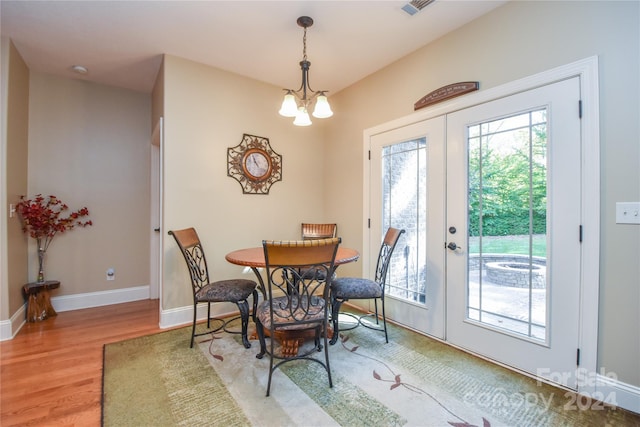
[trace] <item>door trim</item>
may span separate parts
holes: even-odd
[[[160,299],[160,310],[162,306],[163,252],[163,240],[162,236],[163,222],[162,208],[163,204],[163,134],[163,118],[160,117],[152,133],[151,150],[151,204],[150,208],[151,214],[150,223],[152,230],[150,230],[151,235],[150,250],[150,299]],[[160,232],[155,231],[156,228],[160,228]]]
[[[583,257],[581,267],[582,284],[580,297],[579,342],[581,363],[579,368],[585,372],[586,381],[578,382],[578,392],[582,394],[593,394],[596,390],[596,385],[588,378],[594,378],[597,374],[598,318],[599,304],[600,218],[600,166],[598,56],[594,56],[495,87],[475,92],[385,123],[363,130],[363,213],[362,274],[367,274],[371,257],[369,252],[370,242],[368,223],[370,198],[368,191],[370,184],[370,175],[368,155],[370,137],[374,135],[463,109],[569,78],[578,76],[580,80],[580,95],[582,102],[582,118],[581,122],[582,144],[582,183],[584,189],[581,206],[582,224],[585,231],[582,244]]]

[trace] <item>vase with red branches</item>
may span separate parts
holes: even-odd
[[[64,215],[70,208],[54,195],[45,197],[38,193],[33,199],[26,199],[25,196],[21,196],[20,201],[16,206],[16,210],[22,221],[22,228],[24,232],[29,234],[32,238],[36,239],[37,245],[39,266],[37,280],[39,282],[44,282],[44,256],[55,235],[77,227],[84,227],[92,225],[92,221],[85,218],[89,215],[89,210],[85,207],[72,212],[65,216]]]

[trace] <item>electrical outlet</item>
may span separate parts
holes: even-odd
[[[108,268],[106,271],[106,280],[111,281],[115,280],[115,269],[113,268]]]

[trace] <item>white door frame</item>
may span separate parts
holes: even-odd
[[[369,265],[371,261],[369,227],[368,229],[370,173],[367,154],[371,137],[377,134],[500,98],[576,76],[580,77],[582,106],[582,117],[581,126],[583,150],[581,178],[584,190],[581,207],[582,223],[585,232],[582,244],[583,256],[581,268],[582,282],[580,306],[580,323],[579,342],[581,359],[580,366],[587,380],[578,382],[578,392],[582,394],[592,394],[597,390],[593,380],[597,374],[598,315],[599,305],[600,215],[600,164],[598,58],[594,56],[496,87],[466,95],[432,107],[426,108],[410,115],[364,130],[363,137],[363,234],[362,274],[367,274],[370,270]]]
[[[150,208],[151,214],[150,224],[152,229],[150,231],[150,272],[149,295],[149,299],[160,299],[160,311],[162,308],[162,272],[163,268],[162,245],[163,240],[162,235],[162,208],[163,172],[162,168],[163,138],[163,119],[161,116],[153,131],[152,137],[151,154],[151,171],[150,176],[151,198],[150,196],[151,204]],[[159,228],[160,232],[155,230]]]

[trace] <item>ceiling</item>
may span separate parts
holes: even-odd
[[[0,0],[1,35],[10,37],[31,70],[150,93],[161,62],[161,54],[169,54],[212,66],[285,88],[297,89],[300,85],[303,29],[296,24],[297,17],[305,15],[312,17],[315,22],[307,31],[307,56],[311,63],[310,84],[314,90],[328,90],[331,95],[451,31],[503,4],[506,0],[437,0],[412,16],[401,9],[409,1],[366,1],[362,0],[286,1],[165,1],[146,0],[126,1],[21,1]],[[70,70],[73,65],[82,65],[90,71],[82,76]]]

